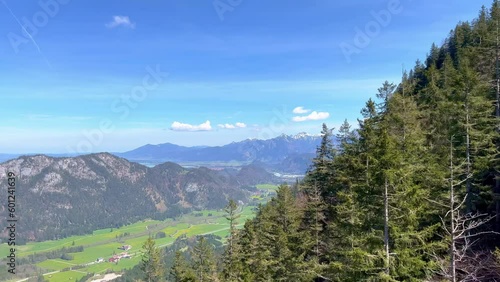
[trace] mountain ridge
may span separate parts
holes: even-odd
[[[248,180],[263,179],[263,181],[277,181],[272,174],[260,171],[243,177],[222,174],[215,170],[202,167],[189,169],[172,162],[166,162],[151,168],[108,153],[96,153],[75,157],[60,157],[56,158],[44,155],[24,156],[0,164],[0,183],[7,183],[7,171],[12,171],[18,175],[16,193],[16,211],[19,218],[19,238],[30,240],[45,240],[74,235],[87,234],[93,230],[111,227],[117,227],[148,218],[162,219],[179,215],[190,210],[209,209],[219,209],[225,206],[229,198],[237,200],[247,201],[250,193],[241,187],[251,184]],[[0,207],[0,219],[6,220],[7,214],[5,207]],[[2,230],[0,238],[5,239],[7,235]]]
[[[262,140],[263,139],[247,139],[220,146],[194,147],[189,147],[166,143],[154,145],[148,144],[126,152],[116,154],[119,156],[125,158],[131,161],[144,162],[159,163],[167,161],[180,162],[239,162],[243,164],[249,164],[257,161],[262,163],[269,169],[276,171],[288,173],[304,173],[311,161],[321,141],[321,135],[314,135],[302,132],[295,135],[290,135],[282,134],[274,138]]]

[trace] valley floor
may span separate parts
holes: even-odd
[[[40,254],[63,248],[83,246],[83,252],[69,253],[71,260],[55,259],[47,259],[35,265],[44,271],[44,278],[50,281],[76,281],[90,273],[102,275],[112,272],[119,273],[124,270],[132,268],[141,261],[141,249],[144,242],[149,236],[156,237],[156,246],[165,247],[172,244],[181,235],[191,236],[213,234],[221,237],[223,241],[228,234],[229,226],[222,210],[207,210],[190,213],[174,220],[168,219],[164,221],[150,220],[143,221],[119,228],[111,228],[94,231],[92,235],[80,236],[73,236],[59,240],[32,243],[22,246],[18,246],[19,258],[25,258],[32,254]],[[275,185],[258,185],[260,191],[253,196],[252,200],[255,204],[267,201],[275,189]],[[240,207],[241,216],[237,227],[241,228],[246,220],[254,217],[254,206],[248,206]],[[0,257],[5,257],[9,247],[3,243],[0,247]],[[166,237],[160,238],[156,235],[163,231]],[[28,281],[19,277],[10,281]],[[130,246],[129,250],[122,250],[122,246]],[[119,258],[111,263],[110,258]],[[3,280],[8,277],[0,277]]]

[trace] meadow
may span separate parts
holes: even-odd
[[[278,185],[270,184],[258,184],[260,185],[256,185],[256,188],[260,190],[267,191],[276,191],[278,189]]]
[[[166,237],[154,239],[158,247],[164,247],[173,243],[176,238],[184,234],[189,237],[199,235],[214,234],[220,236],[224,242],[229,232],[229,226],[222,210],[204,210],[187,214],[175,220],[169,219],[164,221],[152,220],[146,220],[118,228],[111,228],[96,230],[92,234],[80,236],[73,236],[58,240],[39,242],[31,242],[22,246],[17,246],[18,258],[23,258],[36,253],[43,253],[70,247],[83,246],[83,252],[69,253],[71,260],[58,259],[47,259],[35,265],[43,270],[44,278],[50,281],[76,281],[84,277],[87,273],[104,274],[108,272],[117,272],[131,268],[140,262],[141,251],[142,245],[149,236],[155,238],[159,231],[164,233]],[[254,207],[246,206],[240,209],[239,227],[241,228],[246,220],[254,217]],[[124,251],[118,248],[124,245],[130,245],[131,249],[127,252],[132,258],[123,258],[117,263],[108,262],[109,258],[116,254],[120,254]],[[0,244],[0,257],[6,257],[9,248],[6,244]],[[104,262],[96,263],[97,258],[103,258]]]

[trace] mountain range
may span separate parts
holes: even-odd
[[[316,149],[321,141],[321,135],[312,135],[305,133],[301,133],[294,135],[287,135],[283,134],[277,137],[265,140],[255,139],[248,139],[238,142],[233,142],[229,144],[221,146],[197,146],[191,147],[176,145],[171,143],[167,143],[155,145],[149,144],[140,147],[126,152],[112,153],[117,156],[124,158],[130,161],[145,164],[152,166],[167,162],[174,162],[189,167],[194,167],[205,166],[209,167],[232,166],[236,166],[247,165],[253,163],[263,167],[271,171],[288,174],[297,174],[302,175],[307,171],[316,152]],[[21,154],[0,154],[0,162],[4,162],[22,156]],[[47,154],[47,156],[56,157],[74,157],[79,154]],[[38,154],[25,154],[33,156]]]
[[[127,152],[115,154],[119,156],[135,162],[155,164],[168,161],[180,163],[200,162],[203,163],[222,163],[235,162],[243,164],[257,163],[262,166],[274,171],[286,173],[304,174],[309,166],[318,146],[321,141],[321,135],[312,135],[305,133],[300,133],[293,136],[284,134],[268,140],[250,139],[238,142],[234,142],[223,146],[207,147],[189,147],[181,146],[169,143],[154,145],[149,144]]]
[[[172,144],[146,145],[125,153],[101,153],[77,156],[57,155],[32,155],[20,156],[12,154],[0,154],[0,183],[6,183],[6,172],[11,171],[18,175],[16,203],[17,207],[19,238],[24,238],[28,241],[54,239],[79,234],[85,234],[97,229],[123,225],[147,218],[155,218],[162,219],[176,216],[189,211],[203,209],[218,209],[223,207],[229,198],[246,202],[254,185],[268,183],[278,183],[283,180],[268,171],[304,174],[309,166],[322,137],[302,133],[294,136],[283,135],[267,140],[248,139],[223,146],[211,147],[186,147]],[[0,209],[0,219],[6,220],[7,212],[4,205]],[[190,168],[174,163],[197,164]],[[0,237],[5,239],[7,235],[4,230]],[[203,167],[198,164],[209,164],[211,168]],[[152,168],[141,163],[155,164]],[[225,167],[224,163],[233,163]]]
[[[229,198],[246,202],[250,194],[247,187],[260,183],[275,183],[279,181],[274,175],[255,165],[245,166],[238,170],[234,169],[215,170],[202,167],[188,169],[171,162],[163,163],[151,168],[107,153],[101,153],[74,157],[55,158],[43,155],[23,156],[0,164],[0,183],[7,183],[6,175],[9,170],[18,175],[16,191],[16,211],[18,219],[18,238],[24,238],[29,241],[34,240],[47,240],[79,234],[85,234],[97,229],[113,227],[117,227],[148,218],[162,219],[176,216],[188,211],[203,209],[219,209],[225,206]],[[7,210],[3,204],[0,208],[0,220],[6,222]],[[4,230],[0,237],[5,239],[7,235]]]

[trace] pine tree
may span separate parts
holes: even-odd
[[[471,68],[468,58],[462,58],[459,63],[459,76],[456,82],[457,97],[462,97],[463,105],[461,118],[459,122],[461,133],[464,137],[463,148],[466,165],[464,174],[468,175],[484,171],[487,167],[491,160],[490,156],[494,155],[495,150],[494,141],[495,135],[494,127],[493,108],[491,102],[488,98],[488,90],[487,85],[481,84],[478,76]],[[472,177],[467,179],[465,192],[467,196],[466,209],[468,213],[476,210],[475,206],[479,189],[476,189],[476,183],[482,180],[475,181]]]
[[[317,274],[313,272],[316,271],[304,262],[305,252],[303,245],[303,239],[302,235],[299,231],[302,215],[296,204],[296,200],[293,196],[291,189],[288,185],[282,185],[278,188],[276,198],[270,202],[271,211],[269,212],[271,222],[270,229],[267,234],[273,237],[271,249],[273,260],[271,267],[273,271],[273,281],[304,281],[305,277],[313,277]]]
[[[447,181],[449,186],[447,201],[439,202],[434,201],[434,203],[445,207],[446,211],[441,218],[442,226],[446,233],[449,252],[445,259],[437,259],[441,267],[439,275],[448,279],[453,282],[460,281],[493,281],[499,278],[500,274],[497,263],[493,261],[488,261],[490,258],[489,254],[483,254],[475,248],[478,236],[493,234],[494,232],[482,229],[493,217],[486,214],[475,213],[473,214],[467,211],[466,204],[468,195],[459,196],[457,192],[472,176],[471,174],[464,175],[464,168],[468,163],[458,160],[460,159],[455,153],[456,149],[454,146],[454,136],[451,135],[449,149],[449,173]],[[485,260],[489,262],[489,265],[482,265]]]
[[[321,192],[317,184],[314,184],[312,187],[308,188],[305,197],[304,218],[303,216],[304,231],[309,233],[310,239],[308,246],[306,248],[310,249],[309,257],[315,259],[319,262],[324,254],[326,247],[322,233],[326,226],[326,218],[325,214],[326,206],[322,197]]]
[[[213,282],[218,281],[216,269],[216,263],[215,258],[213,252],[213,247],[203,236],[199,236],[197,245],[193,249],[191,254],[193,262],[193,268],[198,282]]]
[[[330,202],[334,201],[334,191],[331,190],[331,174],[332,176],[331,166],[334,152],[333,148],[332,137],[332,130],[328,128],[326,124],[323,124],[322,129],[322,138],[320,146],[317,148],[316,157],[313,159],[311,168],[310,168],[306,182],[308,184],[307,188],[317,189],[312,187],[316,186],[321,191],[321,195],[325,201]],[[306,192],[307,195],[307,189]]]
[[[401,93],[395,93],[387,106],[387,112],[383,122],[386,133],[385,148],[381,157],[385,170],[383,176],[384,195],[385,225],[385,250],[387,273],[396,280],[409,280],[419,278],[423,279],[433,267],[427,254],[439,248],[439,242],[432,242],[439,225],[430,223],[423,225],[429,218],[435,218],[439,210],[435,209],[428,200],[434,192],[434,182],[428,180],[437,176],[433,170],[436,166],[433,158],[429,156],[425,145],[425,138],[422,132],[420,119],[421,115],[412,97],[404,97]]]
[[[337,137],[339,143],[336,149],[336,154],[334,158],[334,168],[335,174],[334,179],[336,194],[338,201],[334,208],[334,216],[333,223],[329,225],[333,239],[329,243],[329,247],[331,260],[329,270],[327,276],[336,281],[359,281],[367,279],[373,270],[375,263],[373,259],[372,250],[373,244],[370,242],[373,235],[370,231],[365,228],[364,223],[368,222],[367,215],[372,213],[367,207],[363,205],[361,196],[366,192],[366,181],[360,176],[364,176],[366,167],[363,159],[366,155],[360,155],[360,141],[356,134],[350,129],[350,126],[346,120],[339,130]]]
[[[155,242],[150,236],[143,245],[142,250],[142,254],[141,269],[143,272],[145,281],[150,282],[164,281],[164,271],[161,259],[161,253],[159,249],[155,246]]]
[[[227,242],[227,246],[224,255],[223,260],[224,268],[222,272],[222,276],[224,280],[230,282],[234,281],[238,281],[237,277],[238,277],[241,271],[240,263],[240,259],[241,253],[238,244],[236,244],[236,240],[237,230],[236,231],[237,219],[241,216],[237,213],[238,207],[234,200],[230,199],[228,204],[224,210],[226,213],[226,219],[228,220],[230,229],[229,232],[229,237]]]
[[[432,190],[421,185],[428,184],[425,177],[433,174],[426,169],[433,161],[422,157],[426,154],[424,147],[425,137],[420,130],[420,115],[411,97],[406,97],[399,93],[391,93],[396,88],[386,82],[379,90],[378,97],[384,100],[378,105],[380,112],[374,113],[374,102],[367,103],[367,118],[363,122],[359,132],[360,138],[359,156],[371,161],[371,165],[366,165],[364,188],[359,189],[360,181],[346,182],[347,192],[340,194],[346,203],[338,210],[344,214],[359,207],[368,207],[366,211],[351,218],[365,223],[361,230],[373,230],[369,232],[358,232],[357,240],[351,240],[353,248],[345,253],[347,262],[356,258],[355,254],[362,254],[373,259],[364,261],[365,274],[370,277],[386,281],[401,280],[426,276],[425,271],[432,269],[426,252],[435,247],[430,241],[437,226],[432,224],[424,227],[419,224],[437,212],[424,202]],[[353,253],[354,246],[359,244],[359,239],[368,240],[374,243],[357,249],[357,253]],[[339,169],[348,161],[341,158],[336,172],[340,177],[343,169]],[[348,172],[361,167],[359,160],[356,165],[352,165]],[[347,223],[343,222],[343,226],[356,227]]]
[[[239,279],[243,281],[267,281],[271,280],[272,272],[270,267],[273,262],[272,253],[270,248],[273,244],[272,237],[267,235],[272,228],[270,216],[271,205],[270,207],[269,203],[265,205],[259,205],[255,218],[245,223],[243,230],[238,233],[238,244],[242,254],[242,270]]]
[[[172,277],[174,282],[195,282],[196,278],[195,274],[190,267],[186,261],[185,257],[181,251],[176,251],[175,256],[174,263],[170,272],[171,277]]]
[[[252,220],[248,220],[244,225],[243,229],[239,232],[235,238],[235,244],[241,252],[240,256],[240,262],[241,266],[237,275],[237,279],[241,281],[258,281],[253,277],[257,276],[254,274],[261,272],[261,268],[259,263],[262,262],[262,253],[256,250],[259,246],[258,239],[255,230],[255,221],[259,218],[257,214],[257,217]]]
[[[303,255],[307,258],[311,272],[318,276],[322,276],[327,262],[325,256],[331,234],[328,234],[327,226],[330,224],[333,217],[331,206],[336,204],[336,192],[333,185],[333,160],[335,152],[332,139],[332,131],[323,123],[321,144],[318,148],[310,170],[309,170],[301,187],[301,191],[304,201],[303,207],[302,228],[305,234],[303,245]]]

